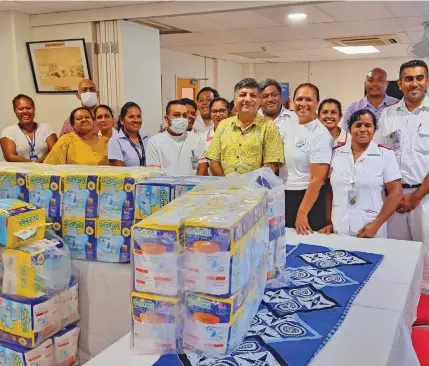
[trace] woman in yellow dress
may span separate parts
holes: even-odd
[[[54,146],[49,154],[43,163],[55,165],[67,164],[86,165],[109,165],[107,157],[107,145],[108,139],[103,136],[97,136],[93,131],[94,120],[90,112],[86,108],[80,107],[71,112],[70,117],[70,122],[74,131],[68,134],[62,136]]]

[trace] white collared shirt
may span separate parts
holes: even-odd
[[[364,226],[374,221],[379,214],[383,205],[383,190],[386,183],[396,180],[401,179],[401,174],[393,151],[387,148],[378,146],[373,140],[369,145],[367,149],[355,162],[351,148],[351,140],[349,137],[346,143],[334,149],[330,170],[330,181],[333,193],[332,214],[332,221],[335,233],[351,236],[355,236]],[[387,231],[385,223],[377,232],[376,237],[387,237]],[[355,203],[350,203],[351,197],[356,197]]]
[[[207,162],[205,155],[205,140],[199,135],[192,132],[185,132],[179,136],[170,135],[168,131],[156,134],[149,139],[147,149],[146,165],[160,167],[162,171],[171,176],[187,176],[196,175],[197,171],[192,165],[192,157],[197,157],[199,164]]]
[[[408,109],[403,98],[400,102],[385,109],[382,114],[379,121],[379,127],[374,140],[385,145],[394,150],[399,165],[404,184],[414,185],[422,183],[429,172],[429,97],[426,95],[420,106],[411,113]]]
[[[280,169],[280,176],[285,181],[285,190],[303,190],[307,189],[311,179],[310,168],[310,164],[330,164],[332,155],[333,141],[332,136],[323,124],[317,119],[306,124],[299,124],[299,122],[292,123],[288,123],[282,138],[284,145],[285,164]]]
[[[214,129],[214,123],[212,120],[209,125],[206,125],[201,115],[198,115],[195,120],[193,127],[193,130],[198,134],[206,135],[207,132]]]
[[[350,139],[350,137],[346,130],[340,127],[340,133],[338,137],[334,140],[334,148],[338,146],[342,146],[346,144],[348,139]]]
[[[276,118],[274,121],[279,131],[281,137],[283,138],[283,135],[287,126],[291,123],[293,124],[299,121],[298,117],[294,111],[291,111],[286,108],[282,105],[282,107],[280,113]],[[265,116],[261,107],[258,111],[258,113],[264,116]]]

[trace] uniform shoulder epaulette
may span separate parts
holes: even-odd
[[[391,148],[387,146],[382,144],[378,144],[378,147],[380,147],[384,148],[388,150],[393,150]]]
[[[344,141],[338,142],[336,146],[333,147],[333,149],[334,149],[345,146],[347,142],[348,137],[348,133],[347,131],[345,137]]]

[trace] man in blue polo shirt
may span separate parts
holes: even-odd
[[[342,121],[342,125],[343,129],[348,130],[348,123],[351,115],[356,111],[360,109],[368,109],[376,115],[378,121],[382,112],[385,108],[398,102],[398,99],[387,95],[386,90],[388,85],[387,72],[380,68],[374,68],[366,76],[365,84],[366,96],[358,101],[354,102],[349,106],[344,114]]]

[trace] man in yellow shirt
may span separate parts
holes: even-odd
[[[235,85],[234,92],[234,101],[238,114],[221,122],[217,128],[211,144],[206,156],[210,161],[210,168],[213,176],[222,176],[235,173],[244,174],[264,166],[270,167],[277,173],[279,166],[284,165],[284,151],[282,141],[275,123],[269,118],[263,117],[257,113],[260,105],[260,86],[253,78],[245,78]]]

